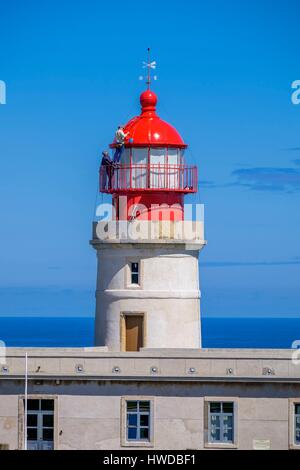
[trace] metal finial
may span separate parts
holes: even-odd
[[[150,50],[150,48],[148,48],[147,51],[148,54],[147,61],[146,63],[144,60],[143,64],[143,68],[147,69],[147,75],[146,77],[140,76],[140,80],[142,80],[146,79],[146,83],[148,91],[150,89],[151,79],[151,69],[156,69],[156,65],[157,65],[156,61],[152,61],[151,63]],[[157,76],[153,76],[153,80],[157,80]]]

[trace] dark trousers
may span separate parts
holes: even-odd
[[[100,170],[101,178],[101,188],[104,190],[109,189],[109,191],[112,187],[112,178],[114,173],[114,169],[112,165],[113,164],[104,164],[106,165],[102,165]]]
[[[107,165],[106,168],[106,172],[108,185],[108,189],[110,190],[112,186],[112,178],[114,171],[114,169],[112,165]]]
[[[117,146],[114,154],[113,161],[114,163],[118,163],[120,161],[122,154],[124,150],[124,144]]]

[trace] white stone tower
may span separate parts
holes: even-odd
[[[185,220],[184,195],[197,192],[197,167],[185,165],[184,152],[187,146],[174,128],[159,118],[156,113],[157,96],[148,88],[140,97],[142,110],[140,115],[129,121],[124,130],[127,135],[120,162],[113,167],[102,165],[100,171],[100,191],[112,195],[113,215],[111,219],[95,223],[92,244],[97,252],[98,266],[96,302],[95,345],[107,346],[110,351],[137,351],[141,348],[201,348],[200,315],[200,300],[198,255],[204,245],[203,222]],[[112,150],[117,146],[114,140]]]

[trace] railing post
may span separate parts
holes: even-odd
[[[146,175],[146,188],[150,189],[151,188],[150,181],[151,176],[150,172],[151,160],[151,149],[152,148],[148,147],[147,168]]]

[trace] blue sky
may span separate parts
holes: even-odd
[[[7,84],[7,105],[0,105],[0,205],[1,215],[0,274],[0,314],[93,315],[96,266],[95,254],[89,244],[97,187],[97,175],[100,151],[111,141],[116,125],[139,113],[138,98],[144,86],[138,81],[147,46],[151,47],[158,64],[158,80],[153,87],[159,98],[158,109],[160,116],[175,125],[190,146],[188,160],[198,163],[201,183],[200,199],[205,205],[206,237],[209,243],[201,255],[202,311],[204,315],[300,315],[300,107],[291,103],[291,83],[300,78],[299,46],[300,42],[300,7],[298,1],[178,1],[124,2],[80,1],[32,1],[22,2],[12,1],[1,4],[0,55],[0,78]]]

